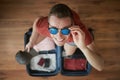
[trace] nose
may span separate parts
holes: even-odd
[[[56,36],[57,36],[58,39],[61,39],[63,36],[63,34],[59,31]]]

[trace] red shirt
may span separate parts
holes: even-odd
[[[42,17],[44,18],[40,18],[36,24],[37,28],[37,32],[41,35],[48,37],[50,37],[50,34],[48,30],[49,25],[48,24],[48,17]],[[82,28],[80,29],[84,31],[85,35],[85,41],[86,45],[90,44],[93,40],[91,35],[87,28],[86,28],[80,20],[79,16],[73,11],[72,14],[73,12],[73,20],[75,25],[79,25],[80,28]],[[68,40],[67,42],[73,42],[73,40],[72,35],[71,35]]]

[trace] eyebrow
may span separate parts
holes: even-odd
[[[53,26],[49,23],[50,26],[54,27],[56,26]]]
[[[63,27],[65,28],[69,28],[74,24],[71,23],[70,25]],[[50,26],[57,28],[56,26],[53,26],[49,23]]]

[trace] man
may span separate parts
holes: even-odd
[[[52,48],[48,47],[51,48],[49,49],[47,47],[48,46],[52,45],[48,42],[52,39],[55,43],[56,45],[60,46],[64,46],[64,48],[66,56],[74,54],[76,48],[79,48],[83,53],[88,61],[93,67],[99,71],[101,71],[103,69],[104,63],[103,59],[99,56],[97,55],[97,51],[96,51],[94,42],[88,30],[87,29],[81,22],[78,15],[72,10],[67,6],[64,4],[58,4],[54,6],[53,6],[49,13],[48,17],[43,17],[39,18],[34,22],[33,27],[33,31],[29,42],[26,46],[26,48],[28,51],[29,52],[32,47],[36,44],[40,43],[43,40],[43,42],[47,40],[45,40],[46,36],[48,41],[45,43],[48,43],[46,47],[49,51]]]

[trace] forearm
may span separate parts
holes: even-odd
[[[37,18],[34,23],[33,25],[33,29],[32,34],[30,38],[29,42],[34,45],[41,41],[43,38],[37,31],[37,26],[36,25],[38,21],[40,18]]]
[[[39,43],[44,39],[45,39],[45,37],[41,35],[39,35],[36,40],[34,44],[35,44],[35,45]]]
[[[30,41],[29,42],[34,45],[35,45],[42,41],[45,37],[40,35],[39,33],[35,32],[33,32],[30,38]]]
[[[92,46],[94,46],[93,43],[95,42],[93,42],[90,44],[86,46],[85,41],[86,38],[87,40],[87,36],[83,30],[78,27],[80,26],[75,26],[70,28],[71,32],[74,42],[78,48],[82,51],[85,56],[90,64],[96,69],[100,71],[103,69],[104,63],[103,59],[95,53],[98,51],[93,50],[96,48]]]
[[[103,69],[104,65],[104,60],[94,52],[87,47],[83,47],[85,48],[81,48],[81,50],[84,54],[86,57],[88,61],[93,67],[99,71],[101,71]]]

